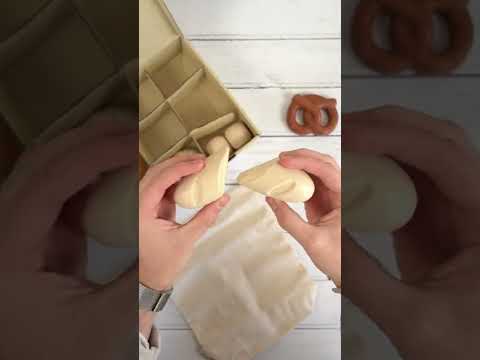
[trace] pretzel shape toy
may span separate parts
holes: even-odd
[[[419,73],[441,74],[451,72],[464,62],[473,44],[473,24],[467,8],[468,0],[418,0],[361,0],[356,10],[352,26],[352,43],[354,51],[364,61],[367,66],[380,73],[398,73],[412,68]],[[440,52],[434,52],[433,47],[433,13],[441,14],[446,19],[451,39],[448,48]],[[392,16],[391,34],[392,40],[392,50],[384,49],[376,44],[373,38],[375,20],[382,14]]]
[[[392,24],[392,42],[399,52],[405,54],[411,59],[413,59],[413,68],[419,73],[429,73],[436,74],[449,73],[455,69],[463,63],[472,47],[474,34],[474,28],[471,17],[467,8],[468,4],[468,0],[455,1],[453,0],[428,0],[428,6],[432,14],[437,13],[441,14],[445,19],[450,32],[450,39],[449,46],[443,51],[438,53],[433,50],[433,18],[430,14],[428,21],[428,29],[426,29],[425,38],[427,41],[426,47],[422,48],[415,48],[412,34],[409,30],[407,25],[402,17],[394,17]]]
[[[311,134],[320,135],[328,135],[334,131],[338,123],[339,116],[336,108],[337,102],[335,99],[331,99],[316,95],[296,95],[293,98],[288,110],[287,121],[289,126],[292,131],[299,135],[307,135]],[[303,111],[303,124],[297,123],[297,114],[299,111]],[[325,126],[322,123],[323,115],[322,110],[326,112],[328,116],[328,120]]]

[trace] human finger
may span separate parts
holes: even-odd
[[[214,202],[206,206],[197,213],[189,222],[184,225],[180,226],[180,230],[185,236],[185,242],[195,242],[203,236],[207,232],[209,228],[213,226],[222,210],[230,201],[230,197],[225,194],[221,198]]]
[[[157,213],[157,209],[160,202],[169,188],[180,181],[184,177],[191,175],[200,171],[205,167],[205,160],[201,159],[196,159],[194,160],[189,160],[172,163],[168,167],[163,169],[163,171],[156,173],[154,177],[151,177],[149,181],[140,188],[139,199],[139,211],[142,216],[151,216],[156,217]]]
[[[284,202],[267,196],[266,200],[268,204],[271,208],[277,219],[279,225],[283,229],[292,235],[302,246],[306,247],[308,242],[311,238],[314,229],[313,225],[310,224],[305,221],[292,209]]]
[[[303,170],[310,174],[315,176],[322,181],[322,182],[329,190],[340,193],[341,189],[341,177],[339,168],[332,164],[316,158],[286,154],[282,154],[279,161],[281,165],[291,169]]]
[[[428,114],[404,108],[398,106],[388,105],[364,111],[349,113],[344,115],[347,126],[352,128],[365,127],[373,129],[377,126],[384,124],[388,124],[392,128],[401,128],[410,127],[429,132],[437,136],[454,141],[460,144],[468,141],[465,131],[458,125],[450,121],[435,118]]]
[[[378,123],[374,128],[362,127],[357,127],[353,129],[347,125],[343,128],[343,149],[353,152],[387,155],[426,174],[437,186],[444,195],[457,203],[467,206],[477,208],[480,204],[480,193],[478,189],[478,183],[480,176],[480,161],[477,153],[466,146],[460,145],[454,141],[437,136],[427,131],[412,127],[395,128],[395,131],[386,123]]]
[[[303,157],[315,159],[328,163],[336,167],[338,167],[338,165],[336,161],[332,156],[325,154],[323,154],[313,150],[303,148],[295,150],[291,151],[283,152],[278,156],[281,158],[285,156],[299,157]]]
[[[180,154],[154,165],[150,166],[140,183],[140,187],[145,186],[150,183],[154,179],[165,169],[179,163],[187,161],[192,161],[206,158],[203,154]]]

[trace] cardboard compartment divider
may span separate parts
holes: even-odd
[[[140,123],[139,129],[140,133],[140,143],[139,141],[140,152],[148,164],[151,164],[162,158],[179,142],[189,135],[176,113],[171,107],[167,101],[144,119]]]
[[[32,20],[41,9],[48,5],[49,0],[32,0],[28,1],[24,1],[20,2],[16,1],[3,1],[2,10],[4,17],[0,23],[0,43],[2,43],[11,36],[15,34],[15,32],[19,30],[19,24],[25,24]]]
[[[6,21],[0,27],[4,27],[0,42],[0,71],[4,68],[26,53],[48,35],[52,28],[55,28],[59,21],[72,15],[75,11],[71,3],[63,0],[41,0],[43,4],[31,2],[30,4],[25,4],[23,10],[29,12],[28,6],[31,6],[31,10],[35,7],[39,7],[38,11],[26,21],[19,20],[20,18],[28,15],[17,9],[21,5],[16,2],[11,2],[3,1],[6,11],[1,13],[2,17],[2,21]]]
[[[204,153],[207,153],[206,148],[209,141],[216,136],[224,136],[224,132],[227,127],[236,122],[237,118],[236,113],[229,113],[217,119],[200,128],[193,130],[191,134],[193,138],[198,144]],[[233,157],[234,153],[230,155]]]
[[[161,90],[157,87],[155,83],[151,78],[148,73],[143,73],[139,81],[138,92],[139,90],[139,117],[141,121],[143,119],[151,113],[159,106],[165,102],[165,97]]]
[[[183,38],[179,37],[170,43],[149,62],[145,69],[156,85],[166,97],[173,95],[178,89],[202,67],[201,63]]]
[[[252,139],[251,144],[255,139],[255,132],[251,129],[249,124],[246,120],[241,114],[235,113],[230,113],[226,115],[215,120],[200,128],[193,130],[191,134],[194,140],[197,142],[204,153],[207,153],[206,148],[209,141],[213,138],[217,136],[221,136],[225,137],[225,130],[230,126],[235,123],[240,122],[244,124],[249,130],[251,134]],[[230,158],[233,158],[238,152],[238,150],[232,152]],[[242,151],[246,148],[244,147],[240,150]]]
[[[76,10],[90,27],[95,30],[98,39],[105,47],[118,68],[122,67],[133,59],[137,58],[139,49],[138,45],[139,33],[139,17],[134,15],[138,13],[139,2],[130,0],[125,1],[111,0],[91,1],[93,0],[68,0],[75,5]]]
[[[105,105],[114,106],[124,106],[133,105],[125,103],[129,101],[136,103],[136,99],[133,101],[131,97],[135,95],[124,72],[116,74],[105,81],[87,96],[78,104],[60,117],[36,139],[40,142],[46,142],[51,140],[55,137],[70,129],[79,125],[88,120],[89,116],[99,109],[105,107]],[[126,94],[129,90],[130,94]]]
[[[15,58],[1,64],[0,75],[0,108],[6,119],[24,144],[28,144],[40,136],[105,82],[115,74],[116,67],[103,47],[97,40],[93,32],[78,14],[74,6],[69,2],[54,1],[44,11],[9,41],[15,49]],[[39,39],[31,32],[35,29],[44,36]],[[0,50],[8,49],[8,45],[0,44]],[[90,54],[86,59],[83,54]]]
[[[191,135],[189,137],[190,141],[184,144],[184,145],[180,150],[180,151],[187,150],[192,150],[198,152],[198,153],[206,155],[206,153],[199,144],[195,138]]]
[[[202,151],[195,142],[189,134],[188,136],[184,138],[179,141],[166,152],[161,156],[155,160],[150,162],[146,161],[151,165],[161,162],[174,156],[179,152],[183,150],[194,150],[202,153]],[[139,151],[142,153],[142,146]]]
[[[185,83],[183,87],[172,96],[168,101],[182,120],[188,132],[201,127],[229,113],[235,112],[236,108],[232,101],[227,95],[224,90],[207,71],[201,70],[196,73]]]
[[[158,55],[163,53],[165,48],[171,45],[174,41],[180,37],[180,31],[162,1],[156,0],[139,0],[139,57],[140,61],[139,66],[139,71],[144,73],[146,65],[155,63]]]

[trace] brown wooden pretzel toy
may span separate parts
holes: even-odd
[[[374,29],[375,21],[379,16],[394,14],[408,24],[410,31],[414,40],[413,45],[418,48],[425,48],[430,42],[430,29],[429,24],[425,24],[425,20],[429,16],[428,9],[424,6],[418,6],[418,3],[411,0],[361,0],[357,7],[352,26],[352,45],[355,52],[365,63],[369,67],[381,73],[397,73],[406,70],[412,66],[412,59],[404,54],[393,49],[392,50],[384,49],[375,43],[374,36]]]
[[[317,95],[296,95],[293,98],[288,110],[287,121],[289,126],[292,131],[299,135],[307,135],[311,134],[320,135],[328,135],[334,131],[338,123],[339,116],[336,108],[337,102],[335,99],[330,99]],[[297,114],[299,111],[303,111],[303,124],[300,124],[297,120]],[[322,110],[326,112],[328,116],[328,120],[325,126],[322,123],[323,114]]]
[[[380,73],[397,73],[409,69],[413,69],[419,73],[442,74],[449,73],[463,63],[473,45],[473,36],[474,32],[472,20],[467,8],[468,0],[360,0],[354,16],[352,27],[352,45],[354,50],[367,66]],[[450,46],[445,50],[438,53],[433,50],[433,14],[442,15],[446,20],[450,34]],[[391,28],[392,46],[391,50],[384,49],[374,43],[374,26],[376,18],[381,15],[392,16]]]
[[[409,28],[402,17],[396,16],[392,22],[392,40],[393,46],[413,60],[413,67],[418,73],[431,74],[441,74],[450,73],[464,62],[473,45],[474,29],[473,23],[469,12],[467,8],[468,0],[454,1],[456,0],[429,0],[428,4],[431,14],[437,13],[445,18],[449,30],[450,36],[449,46],[444,51],[436,52],[433,49],[433,17],[430,15],[427,21],[430,30],[428,36],[428,42],[424,48],[419,48],[415,46],[415,41]]]

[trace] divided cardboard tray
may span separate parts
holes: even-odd
[[[33,0],[25,1],[4,0],[0,17],[0,112],[20,142],[25,146],[37,141],[45,141],[85,121],[92,112],[105,105],[137,105],[137,92],[132,90],[125,72],[129,63],[137,69],[134,64],[138,61],[138,31],[131,30],[138,27],[138,19],[132,19],[131,13],[138,7],[138,0],[123,0],[121,7],[116,0],[102,0],[102,6],[98,6],[98,0]],[[108,13],[111,8],[116,10],[115,14]]]
[[[192,149],[204,154],[206,145],[212,137],[223,134],[227,127],[236,122],[242,122],[251,133],[252,140],[234,153],[232,157],[242,151],[257,138],[259,132],[254,125],[217,78],[183,36],[169,11],[162,0],[140,0],[140,51],[138,85],[139,92],[140,134],[139,149],[143,158],[149,165],[167,159],[179,151],[187,149]]]
[[[0,112],[23,146],[38,141],[45,141],[85,121],[92,112],[107,105],[139,105],[139,151],[148,164],[163,160],[188,147],[205,154],[205,145],[211,137],[222,133],[231,124],[240,121],[250,130],[253,142],[259,132],[222,84],[184,38],[163,0],[123,0],[121,7],[116,0],[104,0],[101,7],[96,0],[29,0],[22,9],[18,10],[18,2],[10,1],[16,6],[5,6],[6,12],[0,14]],[[127,50],[124,39],[139,36],[139,47]],[[139,4],[139,17],[133,24],[130,14]],[[118,11],[114,14],[103,14],[113,8]],[[138,32],[131,29],[138,26]]]

